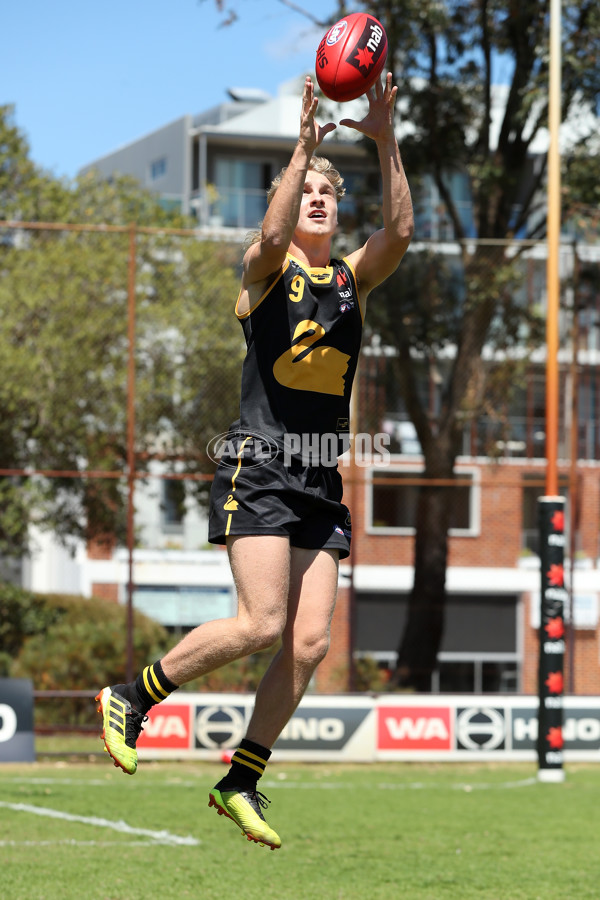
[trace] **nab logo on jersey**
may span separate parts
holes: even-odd
[[[340,299],[339,308],[340,313],[344,313],[354,308],[354,303],[352,299],[352,286],[345,271],[340,268],[337,273],[336,280]]]

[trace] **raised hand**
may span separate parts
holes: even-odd
[[[337,127],[335,123],[331,122],[321,127],[315,120],[315,115],[318,105],[318,100],[315,96],[314,84],[308,75],[305,80],[302,103],[299,140],[312,152],[323,140],[325,136]]]
[[[347,118],[340,120],[340,124],[354,129],[376,141],[393,135],[393,118],[394,108],[398,87],[392,85],[392,74],[388,72],[384,85],[379,78],[374,86],[367,92],[369,107],[367,114],[362,120],[358,121]]]

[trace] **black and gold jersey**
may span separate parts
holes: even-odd
[[[341,438],[349,429],[350,396],[360,348],[363,319],[355,273],[347,259],[333,259],[326,268],[310,268],[288,253],[280,274],[247,314],[238,316],[243,327],[247,349],[242,371],[240,414],[240,428],[264,432],[282,445],[288,435],[336,435]]]

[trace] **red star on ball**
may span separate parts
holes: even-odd
[[[545,683],[550,693],[555,694],[559,694],[563,692],[563,688],[564,682],[562,673],[559,671],[549,673]]]
[[[552,516],[550,520],[554,530],[558,532],[564,532],[564,512],[560,511],[556,511]]]
[[[355,59],[357,60],[359,66],[363,66],[368,70],[373,64],[373,53],[365,48],[361,49],[358,49],[356,55]]]
[[[562,749],[564,742],[561,727],[550,727],[547,736],[546,734],[546,739],[548,742],[551,749]]]
[[[549,620],[547,624],[544,627],[550,639],[560,639],[564,634],[564,625],[562,617],[559,616]]]
[[[563,586],[564,582],[564,567],[559,564],[551,564],[549,570],[546,574],[550,585],[553,586]]]

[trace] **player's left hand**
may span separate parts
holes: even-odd
[[[369,108],[367,114],[362,120],[358,121],[347,118],[340,120],[340,125],[353,128],[368,137],[377,140],[393,135],[393,124],[394,108],[398,87],[392,85],[392,73],[387,73],[384,85],[379,78],[375,84],[367,93]]]

